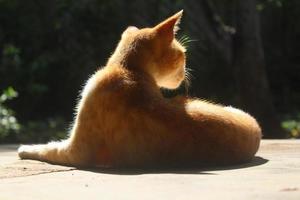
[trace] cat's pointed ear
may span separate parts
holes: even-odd
[[[168,42],[172,42],[172,39],[173,41],[175,35],[179,28],[178,27],[178,23],[179,25],[183,12],[183,10],[180,11],[167,19],[164,21],[160,23],[156,26],[155,25],[154,29],[160,37],[164,37]]]

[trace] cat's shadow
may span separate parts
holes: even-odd
[[[97,173],[101,173],[117,175],[132,175],[153,174],[186,174],[207,175],[218,175],[217,172],[218,171],[232,170],[248,168],[257,166],[262,165],[270,161],[266,159],[258,156],[255,156],[252,161],[244,164],[230,166],[218,167],[206,167],[190,168],[184,167],[168,168],[150,169],[152,168],[146,169],[118,169],[96,168],[86,168],[82,169],[82,167],[80,170],[88,171]]]

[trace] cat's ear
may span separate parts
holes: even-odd
[[[179,28],[178,27],[178,23],[179,25],[183,12],[183,10],[180,11],[174,15],[170,17],[164,21],[160,23],[156,26],[155,25],[154,29],[156,32],[160,37],[164,37],[168,42],[172,42],[173,38],[174,39],[176,32]]]

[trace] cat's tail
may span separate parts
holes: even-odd
[[[249,114],[239,109],[229,106],[223,108],[230,113],[231,113],[229,116],[227,115],[230,120],[231,118],[231,123],[234,124],[234,128],[232,133],[234,133],[234,137],[231,137],[235,143],[235,149],[239,150],[234,152],[236,152],[235,156],[236,160],[244,161],[248,161],[252,159],[258,150],[262,136],[262,131],[256,119]]]
[[[51,142],[47,144],[31,145],[21,145],[18,150],[18,154],[21,159],[30,159],[34,160],[45,161],[50,163],[57,164],[72,166],[79,166],[80,162],[73,153],[72,150],[69,140],[64,140],[66,141],[56,142]]]

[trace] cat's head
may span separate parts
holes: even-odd
[[[108,65],[116,63],[132,69],[142,70],[152,76],[155,80],[158,86],[171,89],[177,88],[184,79],[185,77],[185,48],[176,40],[175,35],[178,28],[177,26],[182,15],[182,10],[152,28],[146,28],[140,29],[130,26],[124,32],[116,50],[110,59]]]

